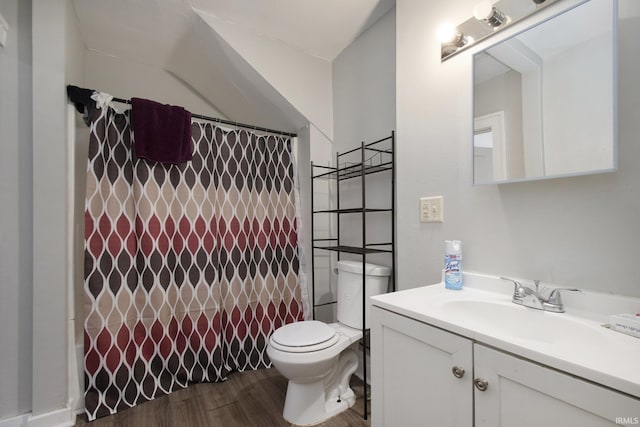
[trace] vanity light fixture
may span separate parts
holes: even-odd
[[[494,29],[509,21],[508,17],[501,11],[497,8],[489,1],[483,1],[475,6],[474,11],[474,16],[477,20],[486,22],[490,26]]]
[[[494,35],[513,24],[561,0],[476,0],[481,2],[474,7],[472,16],[465,21],[455,26],[450,24],[448,32],[440,32],[441,54],[441,62],[449,59],[467,49],[474,44]],[[577,0],[582,4],[590,0]],[[447,38],[442,34],[448,34]]]

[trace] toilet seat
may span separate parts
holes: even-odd
[[[326,349],[336,344],[340,338],[335,329],[322,322],[316,321],[302,321],[285,325],[277,329],[272,335],[270,339],[271,345],[275,348],[281,351],[295,353],[304,353],[317,351]]]

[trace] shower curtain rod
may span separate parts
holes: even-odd
[[[191,113],[192,118],[194,118],[230,125],[236,127],[241,127],[264,132],[285,136],[292,137],[297,137],[296,133],[287,132],[246,124],[213,117]],[[127,99],[113,97],[113,101],[127,104],[131,105],[131,101]]]
[[[256,126],[213,117],[191,113],[192,118],[215,122],[230,125],[236,127],[240,127],[268,133],[290,137],[297,137],[297,133],[292,133]],[[79,109],[78,105],[86,105],[93,101],[89,98],[94,91],[95,90],[82,88],[72,85],[67,85],[67,94],[70,100],[75,104],[78,111],[82,113],[82,109]],[[131,105],[132,104],[130,99],[126,99],[113,97],[113,101]]]

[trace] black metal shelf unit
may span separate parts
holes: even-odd
[[[311,164],[311,190],[314,195],[314,180],[332,180],[336,182],[335,209],[314,210],[313,195],[311,204],[312,214],[311,227],[313,235],[311,260],[312,266],[312,296],[313,316],[314,320],[316,316],[316,308],[334,303],[316,304],[315,295],[315,251],[320,250],[337,252],[340,260],[340,253],[362,255],[363,273],[362,277],[363,297],[363,317],[362,321],[363,329],[363,337],[362,350],[363,354],[364,398],[364,420],[368,418],[367,364],[366,355],[369,343],[368,337],[369,331],[366,327],[366,283],[365,266],[367,254],[390,254],[392,292],[396,289],[395,219],[395,134],[393,130],[389,136],[369,143],[361,142],[360,146],[346,152],[336,154],[335,167]],[[367,207],[366,194],[367,175],[382,173],[389,173],[391,184],[389,208],[375,208]],[[362,227],[362,246],[350,246],[341,244],[340,231],[340,218],[344,215],[360,215]],[[366,239],[367,223],[367,216],[372,214],[383,215],[389,215],[391,242],[384,242],[368,243]],[[342,181],[360,179],[361,198],[360,207],[340,208],[340,186]],[[335,238],[315,238],[314,217],[319,214],[333,214],[337,216]],[[349,163],[342,161],[350,155],[355,156],[359,150],[360,161]]]

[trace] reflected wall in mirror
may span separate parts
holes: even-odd
[[[615,0],[590,0],[479,52],[474,55],[474,126],[473,149],[474,184],[510,182],[613,171],[616,167],[615,72],[615,50],[617,13]]]

